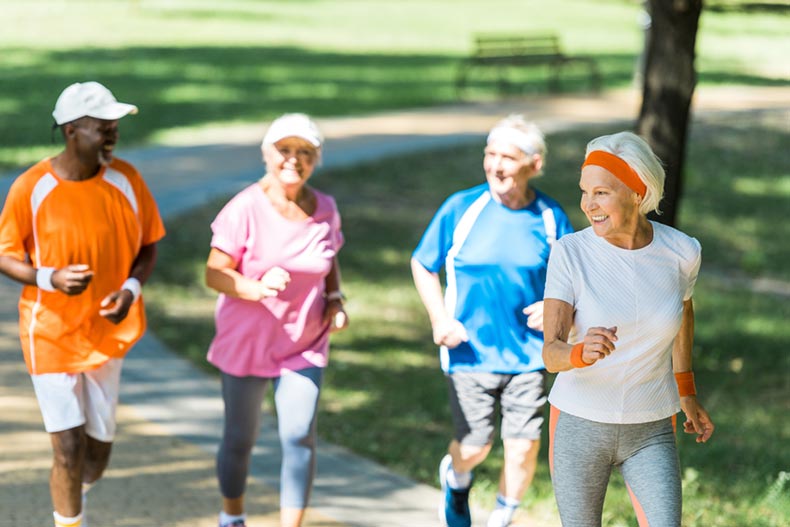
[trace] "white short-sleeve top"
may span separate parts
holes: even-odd
[[[679,399],[671,365],[672,346],[682,321],[683,302],[691,298],[701,262],[701,249],[698,241],[673,228],[651,221],[654,234],[651,243],[637,251],[616,247],[597,235],[590,228],[563,237],[556,243],[549,260],[545,297],[570,303],[574,309],[573,325],[568,343],[580,342],[591,326],[617,327],[616,349],[606,358],[588,367],[559,373],[549,396],[549,402],[561,411],[597,422],[624,424],[648,422],[670,417],[680,410]]]

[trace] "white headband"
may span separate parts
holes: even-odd
[[[527,155],[531,155],[539,153],[534,143],[528,134],[520,130],[506,126],[500,126],[492,129],[487,138],[487,144],[497,141],[505,142],[515,146]]]

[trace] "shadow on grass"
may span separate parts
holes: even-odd
[[[362,339],[347,347],[336,347],[332,353],[333,367],[327,370],[320,428],[322,437],[329,441],[348,446],[348,437],[355,436],[353,449],[362,455],[385,464],[398,472],[431,484],[435,484],[435,466],[447,445],[451,426],[446,408],[447,388],[437,363],[434,367],[396,365],[395,354],[405,351],[435,356],[435,349],[415,348],[414,342],[399,342],[395,339],[383,339],[385,346],[371,346],[373,339]],[[349,358],[349,354],[376,353],[375,362],[366,360],[364,366]],[[359,427],[360,423],[368,423],[372,426]]]
[[[286,111],[302,111],[318,116],[361,114],[390,109],[417,107],[457,102],[454,81],[460,57],[451,55],[411,55],[322,52],[294,47],[129,47],[117,49],[89,49],[60,51],[7,48],[3,50],[5,61],[0,67],[0,141],[4,149],[46,146],[50,141],[51,109],[60,91],[71,82],[93,79],[104,83],[113,90],[119,99],[137,104],[141,111],[135,118],[124,121],[123,138],[126,145],[150,141],[157,130],[233,121],[259,122]],[[595,56],[603,76],[604,88],[623,86],[631,82],[635,57],[628,54],[603,54]],[[546,71],[542,68],[515,70],[512,87],[517,93],[546,92]],[[750,84],[771,84],[775,80],[762,77],[711,71],[702,75],[701,81]],[[496,94],[496,80],[483,78],[473,82],[470,89],[481,96],[490,98]],[[569,77],[561,82],[563,91],[588,90],[584,82],[575,82],[572,69]]]
[[[684,195],[682,201],[681,227],[692,231],[701,241],[704,249],[703,271],[706,262],[715,262],[717,267],[738,270],[753,276],[769,276],[790,281],[790,267],[786,266],[787,245],[777,241],[790,239],[790,224],[785,221],[790,197],[790,152],[786,147],[790,142],[790,130],[787,126],[787,112],[763,112],[752,114],[748,124],[732,117],[712,118],[692,126],[692,139],[689,143]],[[759,151],[769,155],[754,155]]]
[[[119,98],[137,104],[141,110],[139,115],[124,124],[124,137],[132,141],[145,140],[154,130],[197,125],[218,121],[261,120],[288,110],[298,110],[318,116],[356,114],[388,109],[448,103],[455,99],[451,81],[458,58],[447,55],[414,55],[325,53],[292,47],[132,47],[119,49],[88,49],[62,52],[13,48],[4,50],[4,56],[15,58],[0,70],[3,78],[2,97],[5,101],[0,110],[1,135],[9,146],[35,144],[49,138],[49,111],[61,90],[70,83],[81,80],[95,79],[107,84]]]
[[[782,128],[782,116],[756,114],[747,119],[740,115],[726,115],[698,122],[692,131],[689,152],[689,170],[681,219],[684,231],[700,239],[704,252],[703,268],[695,296],[697,310],[695,365],[702,397],[719,429],[710,443],[701,447],[683,433],[679,441],[687,511],[701,511],[701,516],[688,525],[782,525],[782,512],[771,512],[765,497],[771,488],[780,488],[780,472],[790,465],[790,451],[778,447],[790,440],[787,399],[789,359],[783,352],[789,339],[790,309],[784,299],[744,291],[720,290],[706,280],[705,267],[725,268],[748,241],[754,250],[772,257],[757,268],[761,274],[783,276],[787,246],[776,241],[788,238],[781,192],[786,192],[788,130]],[[336,196],[342,213],[347,244],[340,256],[345,284],[352,292],[350,306],[359,311],[349,331],[334,338],[323,398],[319,430],[323,439],[340,444],[421,481],[435,485],[435,469],[451,433],[446,388],[427,321],[412,286],[408,266],[409,255],[441,201],[452,192],[483,182],[482,143],[393,158],[348,169],[333,170],[320,180],[320,188]],[[169,223],[170,232],[178,234],[162,247],[162,264],[155,275],[153,289],[178,281],[175,293],[202,303],[210,296],[199,287],[209,237],[207,226],[225,199]],[[578,229],[586,226],[578,210],[578,168],[585,143],[592,137],[618,130],[611,127],[593,127],[549,136],[550,154],[545,176],[535,184],[561,201]],[[211,308],[196,317],[171,309],[172,302],[159,302],[151,323],[158,335],[202,365],[212,332]],[[621,477],[614,475],[606,507],[612,524],[633,517]],[[493,497],[501,453],[499,445],[478,473],[479,489],[490,489]],[[551,500],[550,483],[542,462],[532,495]],[[192,270],[174,275],[173,265]]]
[[[168,313],[161,308],[161,304],[151,302],[146,305],[149,326],[159,339],[171,346],[175,342],[179,343],[177,350],[178,354],[188,358],[190,362],[209,374],[218,375],[218,370],[212,365],[207,362],[206,357],[209,345],[215,334],[214,321],[211,312],[198,316],[185,317],[176,313]],[[179,320],[177,326],[172,323],[173,319]]]
[[[721,13],[731,13],[754,14],[766,13],[781,16],[785,16],[790,15],[790,5],[785,3],[773,2],[760,2],[744,1],[728,3],[713,1],[703,7],[707,11]]]

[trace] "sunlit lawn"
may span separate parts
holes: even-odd
[[[629,85],[643,37],[637,21],[640,2],[625,0],[404,0],[215,1],[203,0],[0,0],[3,24],[0,41],[0,170],[26,165],[51,152],[49,113],[59,92],[72,81],[94,79],[108,84],[120,99],[138,103],[142,112],[124,124],[124,145],[155,143],[169,130],[217,126],[233,122],[260,122],[285,111],[305,111],[318,116],[345,115],[458,102],[453,86],[458,60],[468,53],[473,32],[550,32],[559,34],[567,53],[594,55],[603,74],[605,89]],[[790,299],[755,293],[721,276],[790,278],[790,223],[786,222],[790,195],[790,135],[786,115],[723,116],[695,126],[690,140],[686,190],[681,212],[682,228],[702,241],[704,262],[697,293],[696,368],[701,392],[719,427],[712,442],[700,447],[684,436],[679,441],[684,472],[685,526],[738,526],[777,527],[790,524],[790,398],[790,363],[785,349],[790,341]],[[449,192],[481,182],[481,144],[317,174],[314,184],[338,197],[348,243],[341,256],[353,327],[335,338],[321,407],[320,436],[430,485],[450,434],[446,390],[424,313],[409,278],[407,259],[429,219]],[[209,239],[208,226],[221,201],[170,222],[158,269],[146,291],[153,329],[170,347],[201,365],[212,333],[213,296],[201,283]],[[738,1],[708,1],[701,20],[697,51],[700,84],[787,85],[787,10],[774,1],[752,3],[749,9],[726,8]],[[584,144],[591,136],[611,130],[597,129],[553,135],[547,176],[537,185],[562,201],[577,226],[584,225],[577,208],[576,174]],[[545,462],[524,502],[530,515],[547,523],[558,522]],[[607,500],[605,525],[622,526],[635,524],[621,479],[614,477]],[[496,450],[478,472],[473,499],[485,506],[492,504],[502,451]],[[546,71],[538,67],[512,76],[518,93],[545,91]],[[466,98],[496,97],[494,77],[478,76]],[[572,71],[561,83],[564,91],[588,90],[581,73]]]
[[[406,0],[402,1],[360,0],[102,0],[0,0],[3,24],[0,39],[0,170],[25,166],[50,153],[50,111],[59,92],[71,82],[92,79],[107,83],[120,99],[138,103],[142,112],[124,125],[124,145],[157,142],[162,131],[240,122],[261,122],[284,111],[302,110],[319,116],[358,114],[391,109],[451,103],[459,100],[453,86],[459,60],[470,51],[472,33],[525,33],[548,32],[560,35],[566,53],[594,56],[603,74],[605,88],[628,86],[644,39],[638,22],[639,2],[630,0]],[[788,80],[786,57],[787,10],[710,10],[703,14],[698,46],[700,81],[704,84],[746,84],[777,85]],[[547,68],[536,66],[511,75],[510,92],[546,91]],[[496,94],[496,73],[480,73],[473,78],[467,98],[490,98]],[[563,91],[589,90],[585,71],[570,71],[563,78]]]
[[[790,133],[782,116],[768,113],[719,117],[694,125],[690,141],[687,185],[680,218],[683,230],[702,241],[703,269],[695,297],[697,313],[696,369],[701,393],[718,426],[714,440],[701,447],[685,436],[679,439],[684,478],[684,527],[739,526],[778,527],[790,524],[790,419],[790,356],[785,351],[790,340],[790,302],[787,297],[756,293],[720,278],[724,272],[789,280],[790,228],[786,220],[790,191]],[[408,273],[408,258],[427,222],[448,193],[481,182],[482,144],[426,154],[404,156],[347,170],[319,171],[313,183],[336,196],[342,213],[347,244],[340,256],[352,323],[350,330],[335,337],[322,400],[319,432],[323,439],[340,444],[408,476],[435,485],[435,468],[445,449],[451,431],[445,386],[427,320]],[[212,333],[213,295],[200,283],[210,236],[208,225],[224,199],[169,223],[158,269],[146,291],[153,330],[174,349],[201,365]],[[561,201],[577,227],[584,226],[577,205],[577,173],[584,145],[593,136],[614,131],[598,128],[551,135],[547,174],[537,185]],[[558,522],[543,450],[535,484],[524,501],[529,515],[550,524]],[[636,524],[620,476],[615,476],[609,489],[604,524],[612,527]],[[473,498],[485,507],[492,504],[502,451],[497,448],[478,472]]]

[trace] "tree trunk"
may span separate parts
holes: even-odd
[[[664,214],[653,218],[668,225],[676,225],[679,198],[682,190],[682,172],[685,155],[685,148],[691,101],[696,84],[695,59],[695,45],[699,19],[702,8],[702,0],[649,0],[651,24],[647,45],[643,91],[643,100],[636,131],[647,141],[664,164],[666,172],[665,197],[660,207]]]

